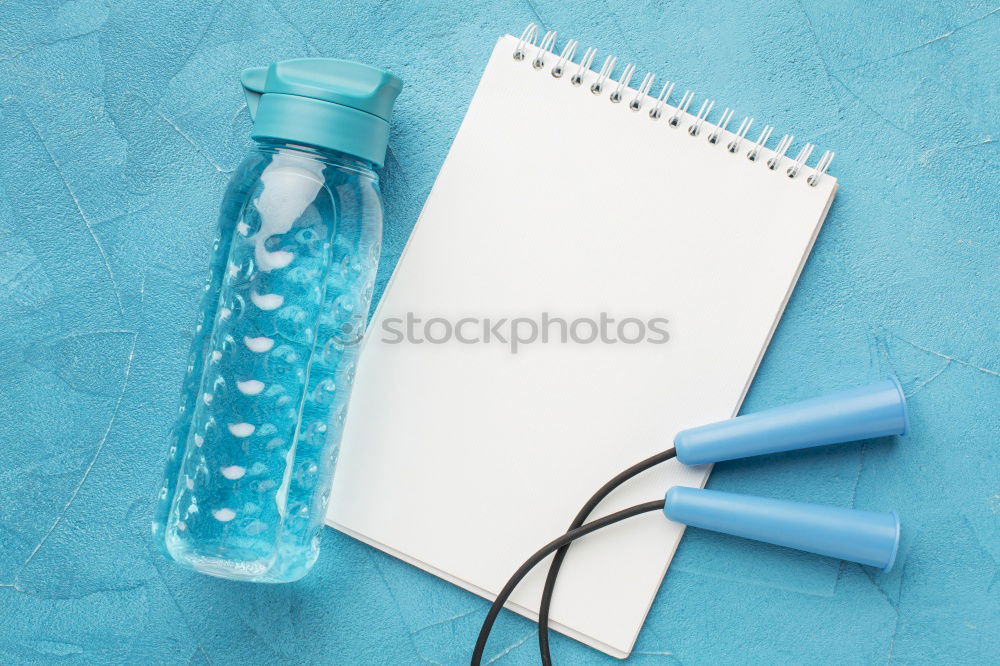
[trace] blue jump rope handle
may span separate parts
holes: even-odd
[[[827,395],[682,431],[675,436],[676,458],[683,464],[692,465],[728,460],[809,447],[891,435],[904,435],[909,430],[905,398],[898,380],[892,378],[863,387]]]
[[[674,487],[667,493],[664,513],[672,520],[689,525],[878,567],[887,571],[894,565],[901,527],[896,513],[880,513],[793,502],[684,487]],[[682,431],[675,438],[676,459],[687,465],[703,464],[828,444],[907,433],[908,425],[905,397],[898,380],[891,378],[870,385]]]
[[[664,512],[670,520],[688,525],[877,567],[890,571],[898,549],[900,526],[897,514],[863,511],[683,487],[673,487],[667,492]]]

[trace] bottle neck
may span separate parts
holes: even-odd
[[[377,181],[378,176],[371,161],[347,154],[339,151],[286,141],[266,138],[253,138],[259,151],[269,154],[281,154],[315,160],[326,166],[353,173]]]

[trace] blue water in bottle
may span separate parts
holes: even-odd
[[[179,563],[213,576],[264,582],[287,582],[304,576],[318,557],[318,543],[379,257],[382,226],[381,197],[375,168],[384,159],[391,106],[402,84],[395,76],[360,64],[325,59],[297,59],[243,72],[254,123],[255,147],[235,173],[222,204],[217,235],[176,423],[169,438],[168,460],[151,530],[163,553]]]

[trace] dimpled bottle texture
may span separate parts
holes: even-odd
[[[302,577],[314,563],[356,363],[379,257],[382,221],[381,195],[372,163],[337,152],[267,141],[259,142],[235,174],[223,202],[213,258],[185,380],[179,414],[170,439],[167,466],[152,527],[155,539],[167,557],[199,571],[222,577],[263,582],[288,582]]]

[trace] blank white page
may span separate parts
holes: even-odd
[[[792,180],[785,174],[790,158],[775,172],[764,165],[773,152],[764,149],[756,163],[746,159],[747,140],[738,154],[728,153],[729,131],[715,144],[686,131],[694,119],[686,114],[678,127],[648,115],[652,99],[637,113],[627,107],[635,92],[627,89],[622,103],[608,101],[613,81],[597,96],[589,91],[598,74],[589,71],[580,87],[570,83],[576,64],[561,79],[549,75],[557,56],[548,53],[545,68],[532,68],[533,47],[523,61],[512,58],[518,39],[501,37],[368,332],[360,360],[328,512],[329,525],[489,599],[529,554],[563,532],[594,490],[622,469],[671,445],[676,431],[736,414],[835,193],[836,181],[828,175],[809,187],[810,167]],[[552,611],[553,628],[614,656],[628,656],[684,529],[656,511],[607,528],[574,544],[560,576]],[[421,318],[567,317],[667,318],[667,344],[529,344],[512,354],[504,344],[389,344],[383,322],[410,312]],[[709,467],[687,468],[672,460],[634,480],[600,505],[596,516],[662,497],[671,485],[704,486]],[[534,619],[548,559],[514,592],[509,608]]]

